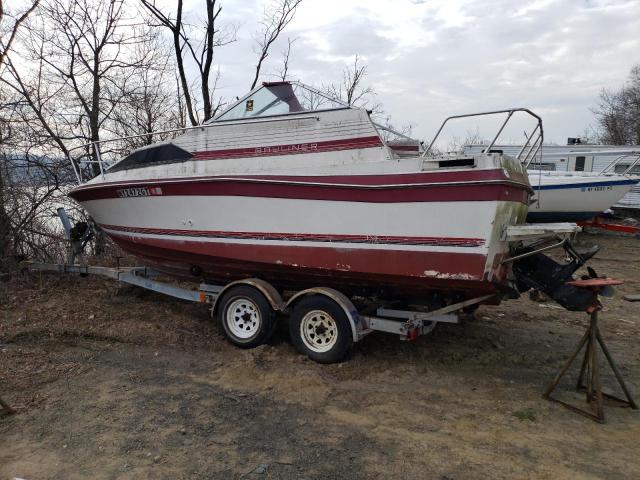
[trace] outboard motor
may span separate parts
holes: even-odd
[[[565,284],[571,280],[574,273],[599,251],[599,247],[595,246],[585,253],[578,253],[568,241],[562,245],[570,259],[569,263],[563,265],[541,253],[536,253],[522,258],[514,262],[513,271],[516,277],[518,290],[522,293],[532,288],[544,292],[565,308],[571,311],[584,311],[592,302],[593,295],[590,291]],[[589,269],[590,276],[596,277],[594,269]],[[519,253],[526,253],[525,250]]]

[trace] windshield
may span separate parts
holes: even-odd
[[[322,94],[296,83],[282,82],[263,83],[261,88],[214,119],[217,121],[259,117],[311,111],[322,109],[345,108],[345,105]]]

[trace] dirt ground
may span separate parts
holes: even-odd
[[[229,346],[211,323],[206,307],[119,287],[112,280],[56,275],[25,275],[0,284],[0,396],[17,408],[17,415],[0,417],[0,478],[46,479],[113,478],[326,479],[393,478],[455,480],[486,478],[597,479],[640,479],[640,410],[606,406],[607,424],[600,425],[541,398],[542,391],[578,341],[587,323],[586,314],[570,313],[551,303],[534,303],[526,297],[494,307],[482,307],[464,323],[438,326],[432,334],[409,344],[387,334],[372,334],[356,345],[349,361],[336,365],[317,365],[296,353],[282,330],[270,344],[248,351]],[[605,247],[591,263],[599,273],[627,280],[613,299],[606,299],[602,332],[631,389],[640,401],[640,304],[622,300],[623,293],[640,293],[640,238],[583,235],[585,244],[597,243]],[[583,397],[571,391],[577,375],[575,368],[559,388],[561,396],[582,405]],[[606,369],[604,384],[614,390],[613,376]]]

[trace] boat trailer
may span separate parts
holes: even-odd
[[[401,310],[378,307],[375,315],[361,315],[346,296],[332,289],[314,288],[296,294],[284,303],[276,291],[268,291],[269,285],[258,279],[241,280],[224,286],[201,283],[197,289],[188,289],[157,280],[158,272],[146,267],[111,268],[107,267],[26,262],[26,268],[33,272],[53,272],[86,275],[98,275],[114,279],[121,283],[135,286],[187,301],[210,304],[213,315],[219,300],[230,287],[249,285],[267,293],[274,309],[285,312],[295,299],[304,294],[321,294],[332,298],[343,308],[351,310],[349,314],[353,335],[353,342],[357,342],[370,333],[377,331],[398,334],[402,340],[414,340],[419,336],[431,332],[438,323],[458,323],[457,311],[489,301],[495,295],[487,295],[459,302],[428,312]],[[637,410],[638,406],[635,402],[602,337],[598,327],[598,312],[602,306],[597,296],[605,293],[605,287],[622,283],[616,280],[598,278],[568,282],[573,286],[590,297],[589,305],[584,309],[591,317],[590,325],[577,346],[554,379],[550,382],[543,395],[544,398],[558,403],[571,410],[601,423],[605,423],[604,404],[605,400]],[[585,351],[576,390],[586,392],[586,402],[590,408],[586,410],[552,396],[560,381],[584,347]],[[624,394],[624,399],[603,392],[596,347],[600,346]],[[9,414],[14,411],[0,399],[0,404]]]
[[[121,283],[128,284],[183,300],[210,304],[212,316],[218,313],[220,299],[230,292],[246,286],[257,291],[269,302],[262,311],[269,310],[269,314],[288,312],[305,296],[323,297],[336,303],[348,321],[353,342],[357,342],[373,331],[397,334],[402,340],[413,340],[421,335],[430,333],[438,323],[458,323],[460,311],[468,310],[496,298],[500,293],[486,295],[438,306],[430,311],[387,308],[387,304],[367,305],[367,314],[362,313],[346,295],[330,287],[315,287],[296,292],[285,301],[277,290],[266,281],[258,278],[248,278],[221,285],[202,283],[196,288],[187,288],[157,279],[162,274],[148,267],[110,267],[79,265],[75,263],[95,233],[96,228],[92,221],[73,224],[62,207],[57,212],[69,242],[67,264],[56,264],[25,262],[27,270],[87,275],[98,275],[114,279]],[[502,263],[514,262],[516,295],[532,288],[543,291],[570,310],[582,310],[591,297],[571,286],[564,285],[574,272],[596,253],[597,249],[586,255],[579,254],[571,245],[570,238],[581,229],[574,224],[568,223],[516,225],[506,227],[501,240],[524,245]],[[559,246],[563,247],[572,260],[568,265],[558,264],[541,253]],[[227,338],[233,343],[242,347],[259,346],[260,338],[245,342],[239,340],[244,332],[225,331]],[[242,314],[248,319],[254,312],[244,309]],[[322,330],[325,324],[320,318],[318,329]],[[261,341],[265,341],[271,334],[266,331]],[[315,360],[326,361],[322,355],[317,355]]]
[[[24,266],[28,271],[101,276],[113,279],[123,284],[131,285],[186,301],[209,304],[212,312],[215,313],[219,298],[230,288],[245,285],[257,288],[267,297],[273,309],[278,312],[286,312],[300,296],[312,294],[324,295],[337,302],[348,314],[355,343],[374,331],[397,334],[403,340],[413,340],[421,335],[429,333],[434,329],[437,323],[458,323],[459,319],[456,312],[490,300],[495,294],[481,296],[452,304],[429,312],[393,309],[378,307],[373,315],[362,315],[347,297],[334,289],[322,287],[316,287],[298,292],[286,301],[282,299],[276,290],[263,280],[255,278],[249,278],[233,282],[226,285],[215,285],[201,282],[196,289],[183,287],[157,279],[160,273],[148,267],[121,267],[117,268],[94,266],[24,262]]]
[[[265,297],[273,313],[286,312],[293,309],[300,299],[306,296],[314,295],[327,298],[338,304],[348,320],[353,342],[358,342],[367,335],[375,331],[397,334],[402,340],[413,340],[421,335],[430,333],[438,323],[458,323],[460,312],[491,300],[499,294],[490,294],[442,305],[430,311],[395,309],[374,305],[373,314],[363,314],[345,294],[328,287],[315,287],[296,292],[285,301],[280,294],[270,283],[258,278],[250,278],[234,281],[225,285],[202,283],[196,288],[187,288],[157,279],[162,274],[148,267],[108,267],[79,265],[75,264],[77,258],[81,258],[85,247],[92,237],[95,229],[91,223],[79,222],[73,226],[63,207],[56,210],[70,243],[67,264],[56,264],[25,262],[27,270],[88,275],[98,275],[114,279],[121,283],[128,284],[183,300],[210,304],[212,316],[217,313],[220,299],[228,292],[244,286],[257,290]],[[569,238],[581,229],[574,224],[560,223],[556,224],[516,225],[505,228],[503,240],[529,245],[503,262],[515,261],[515,266],[541,257],[547,260],[546,269],[539,272],[527,267],[521,267],[523,280],[519,278],[521,285],[518,290],[538,288],[552,295],[556,287],[587,261],[570,247]],[[546,257],[542,256],[542,252],[562,245],[574,258],[569,266],[560,266]],[[553,271],[554,283],[543,280],[531,281],[530,276],[549,276],[549,270]],[[239,346],[256,346],[235,341],[233,332],[225,332],[227,339]],[[565,292],[560,301],[569,298],[572,305],[577,301]],[[252,312],[243,312],[246,316]],[[560,303],[566,306],[567,301]]]

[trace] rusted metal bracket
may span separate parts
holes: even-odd
[[[381,307],[376,310],[376,316],[360,316],[365,326],[364,334],[368,334],[372,331],[380,331],[399,334],[402,340],[414,340],[417,336],[430,333],[438,323],[458,323],[458,315],[454,313],[464,308],[485,302],[495,296],[495,294],[491,294],[470,299],[446,306],[439,309],[428,312],[390,309]]]
[[[535,255],[539,253],[560,247],[566,243],[567,239],[562,239],[557,243],[528,252],[510,257],[505,259],[501,261],[501,264],[511,262],[528,257]]]

